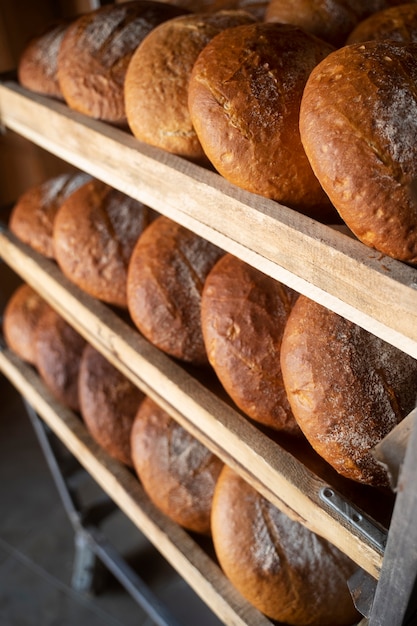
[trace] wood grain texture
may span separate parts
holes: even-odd
[[[217,174],[140,142],[127,133],[69,110],[65,105],[30,93],[12,82],[0,84],[0,115],[2,124],[77,167],[147,204],[266,273],[340,314],[417,358],[417,270],[380,254],[337,229],[319,223],[275,202],[236,188]]]

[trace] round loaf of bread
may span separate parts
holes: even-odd
[[[98,180],[91,180],[74,192],[60,207],[55,218],[53,233],[55,256],[60,268],[67,278],[90,295],[107,303],[124,308],[127,306],[126,288],[127,270],[131,254],[139,236],[152,218],[153,211],[139,202]]]
[[[408,3],[387,8],[372,15],[366,19],[360,22],[350,34],[347,40],[347,44],[359,43],[371,40],[391,40],[403,43],[417,42],[417,3]]]
[[[358,23],[377,11],[384,9],[387,5],[387,0],[369,0],[365,2],[361,0],[291,0],[270,0],[265,13],[265,21],[293,24],[337,47],[343,46],[348,36]]]
[[[298,127],[299,108],[305,83],[313,67],[332,50],[331,46],[296,27],[274,23],[256,23],[229,28],[215,36],[201,52],[194,65],[189,84],[189,108],[193,124],[206,155],[219,173],[234,184],[247,190],[270,198],[320,219],[331,219],[333,209],[313,172],[302,147]]]
[[[54,397],[65,406],[75,411],[79,411],[78,377],[82,354],[86,344],[85,340],[72,326],[67,323],[63,317],[52,308],[48,306],[43,312],[37,324],[35,336],[36,367],[46,386]]]
[[[201,309],[202,331],[209,361],[226,391],[242,411],[255,421],[278,430],[292,434],[300,434],[300,430],[291,412],[283,383],[280,364],[280,350],[282,336],[288,316],[297,296],[295,292],[230,254],[226,254],[216,264],[207,276],[202,296]]]
[[[152,30],[138,47],[131,60],[127,71],[125,85],[125,104],[128,123],[135,137],[147,143],[195,161],[205,161],[205,156],[192,124],[188,109],[188,84],[192,68],[199,53],[216,34],[228,27],[254,22],[254,18],[244,11],[222,11],[213,13],[201,13],[183,16],[167,21]]]
[[[131,431],[133,422],[139,407],[145,396],[140,390],[91,345],[87,345],[84,350],[80,364],[78,388],[81,414],[86,425],[94,440],[112,457],[126,465],[132,466],[131,449]]]
[[[291,311],[284,333],[281,346],[281,367],[288,398],[295,418],[312,447],[338,472],[348,478],[375,486],[388,486],[386,470],[372,457],[371,449],[382,439],[414,408],[417,395],[417,361],[411,357],[351,322],[304,296],[300,296]]]
[[[217,482],[212,505],[212,537],[217,556],[224,573],[245,598],[267,616],[282,623],[295,626],[351,626],[357,622],[358,617],[346,582],[358,568],[351,560],[334,546],[276,508],[230,468],[224,465]]]
[[[160,216],[149,226],[139,238],[132,254],[128,269],[127,288],[128,309],[133,321],[142,334],[153,344],[161,350],[174,357],[197,365],[208,364],[201,328],[201,296],[207,275],[223,252],[214,245],[164,216]]]
[[[23,87],[35,92],[62,100],[63,98],[57,75],[58,63],[58,54],[63,37],[69,25],[69,21],[61,21],[51,25],[41,34],[31,39],[24,49],[19,59],[17,70],[18,80]]]
[[[133,424],[131,442],[133,463],[144,489],[157,508],[178,524],[194,532],[209,535],[211,531],[210,526],[211,505],[215,485],[223,464],[218,457],[211,452],[149,398],[146,398],[140,406]]]
[[[88,181],[90,177],[83,173],[68,174],[59,175],[29,189],[19,198],[12,210],[9,221],[9,228],[19,239],[41,254],[49,258],[54,258],[53,227],[56,214],[59,208],[69,195]]]
[[[23,360],[33,365],[36,365],[35,335],[37,326],[40,318],[43,312],[48,306],[45,300],[29,285],[25,283],[16,288],[7,303],[3,315],[3,328],[4,338],[9,348],[18,356]]]
[[[67,30],[61,44],[58,57],[58,78],[62,93],[69,107],[89,116],[118,124],[124,124],[126,120],[124,104],[124,83],[127,68],[132,55],[143,38],[156,26],[167,19],[183,14],[188,11],[174,5],[152,0],[137,0],[116,5],[108,4],[77,18]]]
[[[342,218],[353,233],[364,243],[391,257],[412,263],[417,263],[417,144],[413,138],[417,136],[417,44],[401,44],[390,41],[371,41],[347,46],[332,53],[313,70],[305,88],[300,111],[300,130],[303,144],[314,171]]]

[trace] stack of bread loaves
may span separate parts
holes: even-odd
[[[46,386],[54,397],[64,405],[73,410],[79,411],[78,376],[81,358],[86,342],[82,336],[59,315],[42,297],[27,284],[22,284],[12,295],[8,302],[4,312],[3,325],[5,340],[9,348],[21,358],[35,367]]]

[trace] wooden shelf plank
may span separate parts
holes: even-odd
[[[42,257],[17,240],[6,230],[0,233],[0,254],[8,265],[36,290],[73,326],[131,380],[165,409],[175,419],[247,480],[267,498],[281,509],[333,543],[373,576],[378,578],[384,551],[372,542],[367,534],[352,525],[336,511],[325,505],[320,497],[321,490],[330,485],[251,423],[172,360],[145,340],[138,332],[102,303],[88,296],[66,280],[55,263]]]
[[[198,545],[185,530],[172,522],[155,507],[146,495],[137,478],[124,466],[107,455],[93,440],[78,416],[57,402],[47,390],[33,368],[25,364],[7,349],[0,353],[0,369],[23,396],[103,489],[171,564],[222,621],[233,626],[271,626],[271,622],[244,599],[224,576],[219,567]]]
[[[149,205],[259,269],[319,302],[417,358],[417,270],[380,254],[341,232],[310,219],[275,202],[238,189],[218,175],[179,158],[141,143],[126,132],[72,111],[62,103],[31,93],[12,82],[4,82],[0,87],[0,115],[1,123],[66,161]]]

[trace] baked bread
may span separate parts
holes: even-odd
[[[268,0],[170,0],[170,3],[184,8],[188,10],[192,13],[211,12],[217,12],[227,10],[244,10],[251,14],[258,20],[263,20],[264,18],[266,9],[268,5]]]
[[[295,418],[312,447],[338,472],[349,479],[375,486],[388,486],[387,473],[375,460],[370,450],[383,438],[414,408],[417,395],[417,361],[404,353],[358,326],[304,296],[300,296],[292,309],[283,335],[281,347],[281,368],[287,395]]]
[[[298,127],[299,108],[305,83],[313,67],[332,51],[331,46],[294,26],[275,23],[256,23],[227,29],[212,39],[199,55],[194,65],[189,84],[189,108],[192,122],[206,155],[220,174],[236,185],[254,193],[274,199],[283,204],[321,219],[333,218],[333,209],[314,174],[302,147]]]
[[[354,607],[347,584],[357,567],[349,558],[327,541],[313,533],[298,522],[291,519],[270,503],[230,468],[225,465],[216,484],[212,507],[212,537],[218,559],[225,574],[244,597],[267,616],[282,623],[295,626],[349,626],[357,623],[359,616]]]
[[[125,85],[125,105],[128,124],[135,137],[144,142],[193,160],[205,162],[206,158],[191,122],[188,107],[188,83],[192,68],[199,53],[216,34],[228,27],[254,22],[254,18],[244,11],[222,11],[213,13],[200,13],[182,16],[167,21],[152,30],[145,38],[134,53],[127,70]]]
[[[57,75],[58,63],[58,54],[62,40],[70,22],[62,20],[50,25],[39,35],[31,39],[25,47],[18,61],[17,74],[19,83],[24,87],[35,92],[62,100],[63,98]]]
[[[408,3],[387,8],[372,15],[358,24],[349,35],[346,43],[350,44],[363,42],[371,40],[391,40],[403,43],[417,42],[417,3]]]
[[[300,434],[300,430],[292,414],[286,395],[280,367],[280,355],[281,339],[288,316],[297,296],[295,292],[230,254],[226,254],[216,264],[208,275],[204,286],[201,304],[202,331],[209,361],[226,391],[240,409],[256,422],[289,434]]]
[[[265,22],[277,22],[293,24],[337,47],[343,46],[346,42],[347,37],[357,24],[372,14],[387,7],[387,0],[340,0],[291,0],[270,0],[265,13]]]
[[[146,398],[140,406],[132,428],[131,446],[134,466],[145,491],[156,507],[178,524],[189,530],[206,535],[210,534],[210,519],[212,499],[215,485],[223,464],[218,458],[174,420],[150,398]]]
[[[3,315],[3,332],[5,341],[8,347],[21,359],[33,365],[36,363],[35,339],[36,328],[39,320],[43,312],[48,306],[47,302],[29,285],[25,283],[16,288],[7,302]]]
[[[188,12],[177,6],[151,0],[137,0],[116,5],[108,4],[77,18],[66,31],[58,54],[58,80],[64,98],[69,107],[91,117],[122,125],[126,123],[124,104],[124,83],[127,67],[134,51],[143,39],[152,29],[165,20]]]
[[[139,389],[89,343],[84,349],[80,364],[78,386],[80,411],[87,428],[95,441],[112,457],[126,465],[132,466],[131,449],[131,430],[138,408],[145,397],[144,393]]]
[[[327,57],[312,71],[305,88],[300,111],[300,131],[303,144],[313,169],[321,184],[350,230],[364,243],[391,257],[412,263],[417,263],[417,196],[415,190],[417,175],[417,144],[413,139],[417,134],[417,93],[415,87],[417,80],[417,44],[401,44],[391,41],[370,41],[343,47]]]
[[[65,406],[75,411],[79,411],[78,378],[81,359],[86,342],[82,336],[58,313],[49,305],[43,312],[37,324],[35,336],[36,366],[40,376],[52,395]]]
[[[201,296],[206,276],[223,252],[214,245],[166,217],[161,215],[149,226],[139,238],[132,254],[128,269],[127,286],[128,309],[134,323],[141,333],[153,344],[161,350],[178,359],[198,365],[207,365],[207,358],[201,328]]]
[[[127,268],[132,251],[140,234],[152,219],[153,211],[139,202],[98,180],[91,180],[74,192],[60,207],[55,218],[53,234],[55,257],[62,271],[68,279],[90,295],[107,303],[123,308],[127,307],[126,290]]]
[[[41,254],[49,258],[54,258],[53,235],[53,227],[56,214],[60,206],[70,194],[88,181],[90,177],[86,174],[80,173],[71,174],[67,173],[49,179],[38,185],[29,188],[18,200],[12,210],[9,221],[9,228],[20,240]]]

